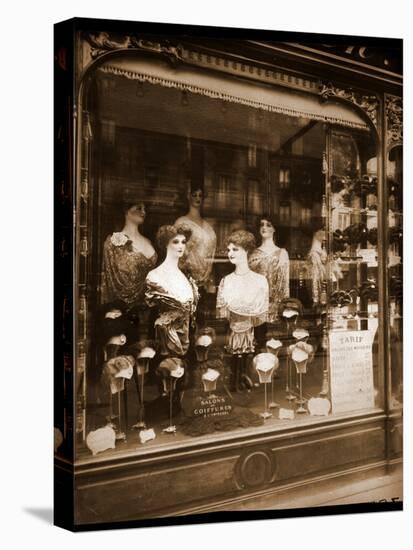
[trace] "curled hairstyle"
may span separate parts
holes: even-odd
[[[275,231],[277,224],[277,223],[274,216],[268,215],[261,215],[258,220],[257,223],[257,229],[259,229],[263,220],[270,222],[274,229]]]
[[[134,201],[130,200],[128,201],[123,201],[122,204],[122,210],[124,215],[126,215],[129,210],[135,206],[139,206],[143,205],[145,208],[146,209],[147,207],[144,201],[142,200],[136,200]]]
[[[251,232],[244,230],[237,230],[232,233],[226,238],[225,243],[226,246],[229,246],[230,243],[236,246],[242,247],[249,255],[256,247],[256,241],[254,236]]]
[[[269,215],[263,215],[259,217],[256,226],[258,236],[260,234],[261,222],[264,220],[269,221],[272,226],[274,229],[274,236],[276,232],[277,223],[274,217]]]
[[[187,242],[190,239],[192,232],[190,228],[183,224],[177,226],[171,225],[164,225],[159,228],[156,235],[156,241],[158,246],[161,251],[165,251],[169,243],[172,239],[178,235],[183,235],[186,239]]]

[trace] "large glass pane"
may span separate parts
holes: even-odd
[[[391,376],[391,408],[398,408],[402,407],[403,393],[402,362],[403,320],[403,291],[402,287],[403,267],[403,247],[402,240],[403,236],[402,201],[402,188],[403,182],[402,178],[403,164],[402,147],[398,146],[391,149],[388,156],[387,165],[388,224],[389,234],[389,245],[387,261],[389,284],[389,309],[390,331],[390,354]]]
[[[79,211],[82,220],[79,235],[78,413],[79,457],[107,445],[106,453],[128,450],[136,452],[148,437],[147,446],[167,445],[199,436],[218,437],[224,432],[248,428],[256,430],[274,429],[302,421],[322,421],[325,416],[366,411],[380,405],[376,328],[378,321],[377,271],[377,176],[374,165],[375,147],[367,131],[332,129],[321,121],[270,112],[98,71],[86,99],[83,120],[84,153]],[[343,359],[352,347],[351,369],[345,369]],[[346,385],[346,397],[340,389],[340,382]]]

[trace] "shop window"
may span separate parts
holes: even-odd
[[[403,374],[402,369],[403,353],[402,349],[403,335],[403,294],[402,287],[403,265],[403,226],[402,209],[403,159],[401,146],[395,146],[389,152],[386,165],[386,181],[388,201],[388,214],[387,218],[389,231],[389,245],[387,259],[387,265],[389,284],[389,331],[391,378],[391,407],[395,409],[401,409],[403,401]]]
[[[376,147],[367,128],[351,128],[283,114],[249,106],[157,84],[144,83],[144,93],[137,94],[136,81],[121,74],[97,71],[94,78],[107,84],[93,88],[93,105],[100,105],[91,118],[92,156],[83,165],[84,177],[100,187],[89,190],[85,205],[87,221],[79,236],[87,276],[78,291],[80,352],[78,359],[77,407],[78,459],[88,455],[87,436],[108,424],[115,432],[117,445],[106,453],[175,444],[197,437],[226,438],[226,433],[247,428],[276,430],[292,423],[321,422],[328,417],[369,411],[382,405],[382,374],[377,358],[378,293],[377,224],[373,214],[378,182],[367,163]],[[110,143],[116,154],[108,157],[102,153],[102,145]],[[392,207],[399,200],[395,189]]]

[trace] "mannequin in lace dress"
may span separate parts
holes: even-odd
[[[330,276],[328,277],[327,265],[328,256],[324,245],[326,238],[325,230],[321,229],[314,233],[313,238],[312,245],[307,257],[309,265],[312,295],[312,300],[314,305],[326,304],[325,284],[329,278],[333,283],[337,283],[343,276],[339,265],[337,261],[333,259],[330,263]]]
[[[140,227],[144,222],[146,215],[145,205],[141,203],[125,204],[124,211],[125,220],[122,232],[116,232],[106,238],[104,245],[103,256],[102,291],[102,303],[106,303],[120,300],[126,304],[129,313],[135,314],[144,309],[145,280],[148,273],[156,264],[157,255],[150,241],[140,233]]]
[[[203,189],[194,186],[189,193],[189,208],[188,213],[176,220],[175,225],[179,226],[183,224],[191,229],[192,233],[190,241],[187,244],[184,262],[184,267],[188,271],[195,281],[198,287],[204,287],[207,283],[211,273],[216,247],[216,235],[214,230],[210,224],[202,218],[201,211],[204,195]]]
[[[231,387],[232,391],[236,391],[245,387],[251,387],[252,383],[247,372],[247,356],[255,351],[254,327],[266,322],[268,313],[269,299],[268,283],[266,277],[251,270],[248,264],[248,254],[255,249],[255,239],[252,233],[243,230],[239,230],[232,233],[226,240],[229,261],[235,266],[234,271],[222,279],[219,286],[217,297],[217,317],[229,319],[229,329],[226,349],[233,357]]]
[[[259,223],[259,232],[261,239],[261,245],[253,251],[249,258],[249,265],[252,270],[266,276],[269,287],[269,303],[268,322],[276,322],[279,316],[278,311],[280,302],[285,298],[289,296],[289,258],[287,250],[279,247],[274,243],[275,231],[275,225],[273,221],[267,217],[262,217]]]

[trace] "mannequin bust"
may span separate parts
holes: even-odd
[[[334,283],[337,283],[343,276],[337,260],[331,259],[329,273],[327,267],[327,261],[328,259],[324,244],[326,239],[325,230],[321,229],[315,232],[313,236],[312,246],[308,254],[308,261],[310,265],[310,274],[312,289],[312,300],[314,305],[323,304],[326,298],[322,292],[324,283],[329,279]]]
[[[271,323],[278,319],[278,311],[280,302],[285,298],[289,296],[289,257],[286,249],[278,247],[275,243],[275,223],[268,217],[262,217],[259,222],[259,232],[261,240],[260,246],[253,251],[249,258],[249,265],[252,270],[265,276],[267,279],[269,287],[269,310],[268,319]]]
[[[145,204],[141,203],[129,203],[124,205],[124,224],[121,232],[117,232],[108,236],[104,244],[103,259],[102,294],[102,302],[106,303],[121,299],[127,306],[128,310],[141,307],[144,302],[145,281],[147,273],[156,265],[157,255],[150,241],[140,233],[140,227],[144,222],[146,215]]]
[[[255,239],[252,233],[243,230],[239,230],[232,233],[226,240],[229,261],[235,266],[234,271],[222,279],[219,286],[217,298],[217,317],[229,319],[229,331],[227,343],[227,351],[240,359],[233,364],[233,379],[231,384],[232,390],[238,390],[240,380],[248,387],[252,385],[246,371],[246,355],[255,352],[254,327],[266,322],[268,313],[269,296],[268,283],[266,277],[251,270],[248,261],[248,254],[255,249]]]
[[[157,242],[160,250],[165,251],[165,259],[157,268],[150,271],[146,278],[146,289],[145,296],[148,306],[158,306],[160,314],[155,322],[156,338],[160,347],[160,354],[164,356],[182,356],[187,353],[189,346],[189,327],[191,319],[196,310],[198,298],[198,291],[195,282],[181,271],[179,263],[185,252],[187,242],[191,237],[191,231],[187,227],[166,225],[159,228],[157,235]]]
[[[206,286],[211,273],[216,247],[216,235],[214,230],[210,224],[202,218],[201,212],[204,196],[203,190],[199,187],[192,187],[188,195],[189,208],[187,213],[176,220],[175,225],[179,226],[183,224],[187,226],[192,232],[190,241],[188,242],[184,261],[184,266],[189,272],[198,286]]]

